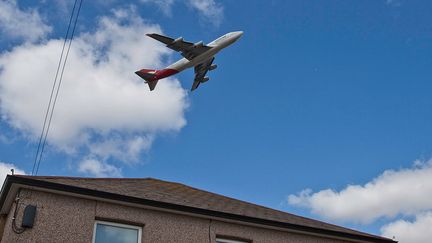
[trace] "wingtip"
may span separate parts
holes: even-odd
[[[155,38],[153,37],[157,34],[155,33],[147,33],[146,36],[153,38]]]
[[[197,89],[199,85],[198,83],[197,85],[193,85],[191,88],[191,92]]]

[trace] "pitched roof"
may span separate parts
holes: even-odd
[[[282,227],[312,233],[325,234],[338,237],[365,240],[368,242],[396,242],[389,239],[322,222],[250,203],[194,188],[183,184],[171,182],[150,178],[91,178],[69,177],[45,176],[32,176],[16,175],[14,176],[8,176],[2,189],[0,200],[0,206],[3,207],[5,190],[7,182],[37,186],[53,189],[62,189],[65,191],[104,198],[143,204],[145,205],[194,213],[203,214],[209,216],[219,217],[267,225],[271,226]]]

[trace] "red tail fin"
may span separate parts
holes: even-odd
[[[142,69],[140,70],[135,72],[136,74],[146,81],[147,85],[148,84],[151,91],[154,90],[157,84],[158,80],[156,76],[156,74],[157,70],[146,69]]]

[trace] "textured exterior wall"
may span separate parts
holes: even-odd
[[[20,205],[17,223],[20,224],[24,207],[30,203],[37,206],[37,212],[34,227],[21,234],[17,234],[12,231],[11,225],[14,208],[12,207],[6,222],[2,242],[39,242],[43,243],[58,242],[73,242],[77,243],[84,242],[91,242],[94,228],[95,219],[109,219],[113,222],[130,222],[131,224],[142,225],[142,243],[201,243],[214,242],[217,235],[229,236],[234,238],[250,240],[254,243],[326,243],[339,243],[347,241],[342,241],[290,233],[218,221],[157,211],[124,206],[108,203],[71,197],[43,192],[33,191],[33,193],[23,190]]]
[[[17,226],[21,225],[22,214],[26,205],[31,204],[36,205],[37,209],[35,221],[33,229],[29,229],[21,234],[17,234],[12,231],[12,219],[14,208],[13,206],[8,215],[7,221],[5,225],[2,243],[19,242],[27,243],[44,242],[91,242],[91,238],[94,224],[95,201],[80,199],[53,194],[35,191],[31,192],[26,190],[21,190],[21,197],[17,219]]]
[[[225,236],[232,237],[240,239],[249,240],[253,243],[337,243],[348,242],[334,239],[330,239],[313,236],[292,233],[268,229],[261,228],[229,223],[218,221],[212,221],[211,226],[213,237],[218,236]],[[211,241],[215,243],[215,240]]]

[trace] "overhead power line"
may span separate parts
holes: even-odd
[[[63,77],[64,72],[74,35],[83,0],[74,0],[74,3],[69,21],[60,56],[55,76],[53,83],[45,116],[41,133],[39,139],[36,153],[33,166],[31,175],[37,175],[42,158],[51,124],[54,112],[55,107],[58,97]],[[68,46],[65,54],[65,48],[68,42]],[[72,32],[71,30],[71,26],[73,22]],[[77,9],[77,5],[78,1],[79,1],[78,7]]]

